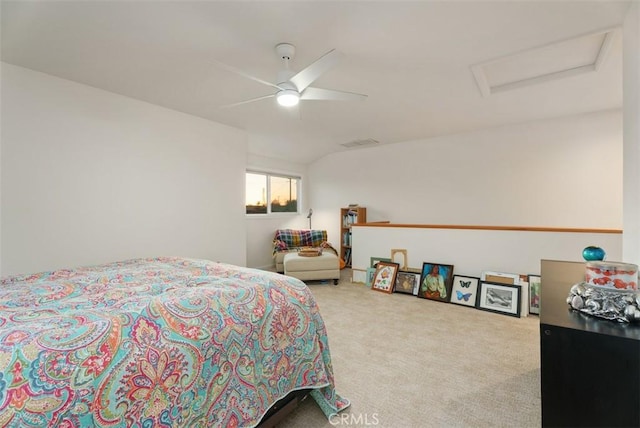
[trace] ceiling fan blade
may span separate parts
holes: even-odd
[[[248,74],[243,71],[229,65],[214,60],[213,62],[219,67],[226,70],[237,74],[249,79],[257,82],[277,89],[282,90],[283,88],[275,84],[268,82],[264,80]]]
[[[290,80],[297,88],[300,93],[304,90],[314,81],[341,59],[344,55],[334,49],[325,54],[317,60],[293,76]]]
[[[333,90],[324,89],[312,87],[307,87],[302,93],[300,98],[303,100],[325,100],[348,101],[361,101],[365,100],[369,96],[362,94]]]
[[[267,95],[250,99],[235,103],[219,106],[218,108],[222,109],[223,108],[228,108],[254,102],[264,99],[275,97],[275,94],[270,94],[272,95]]]

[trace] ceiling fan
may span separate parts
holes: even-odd
[[[285,67],[277,74],[277,83],[272,83],[248,74],[231,66],[216,61],[218,66],[252,80],[277,89],[275,93],[242,101],[236,103],[220,106],[225,108],[250,103],[264,99],[275,97],[279,105],[288,107],[297,105],[300,100],[336,100],[345,101],[366,99],[368,95],[342,91],[318,88],[309,86],[326,71],[339,61],[343,55],[334,49],[330,51],[302,70],[296,73],[289,68],[289,62],[295,56],[295,46],[288,43],[279,43],[275,48],[278,57],[282,59]]]

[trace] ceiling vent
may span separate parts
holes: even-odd
[[[360,147],[364,147],[369,146],[376,145],[380,144],[380,142],[376,140],[372,139],[358,139],[360,140],[356,140],[349,142],[340,144],[341,146],[349,148]]]
[[[482,63],[470,66],[482,95],[486,97],[495,93],[584,73],[597,71],[604,62],[611,47],[618,29],[609,29],[527,50]]]

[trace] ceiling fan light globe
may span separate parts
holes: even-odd
[[[294,106],[298,104],[300,99],[300,95],[297,91],[289,89],[285,89],[278,92],[276,98],[279,105],[286,107]]]

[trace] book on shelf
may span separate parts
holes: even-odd
[[[351,226],[353,224],[358,222],[358,216],[357,212],[353,211],[349,211],[344,215],[343,220],[343,227],[347,228]]]
[[[344,260],[346,265],[351,265],[351,248],[346,248],[344,254]]]
[[[351,232],[349,231],[345,231],[343,234],[342,238],[343,246],[351,246]]]

